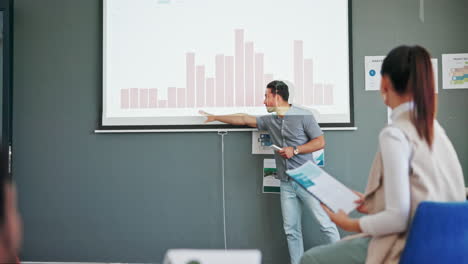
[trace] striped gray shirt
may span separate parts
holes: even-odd
[[[256,118],[257,122],[257,128],[260,130],[265,130],[269,132],[273,144],[274,144],[280,147],[293,147],[305,144],[311,140],[322,135],[323,133],[313,115],[311,111],[292,105],[286,113],[284,117],[282,118],[275,114],[262,116]],[[285,170],[297,168],[309,160],[314,162],[312,153],[308,153],[296,155],[289,159],[285,159],[275,151],[275,158],[277,170],[277,178],[283,181],[288,181],[288,177]]]

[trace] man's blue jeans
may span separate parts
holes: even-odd
[[[281,205],[283,220],[283,225],[287,239],[290,257],[292,264],[298,264],[304,252],[301,220],[302,214],[302,207],[306,210],[310,211],[311,215],[315,217],[320,229],[325,236],[327,243],[332,243],[341,239],[336,226],[330,219],[326,213],[320,205],[320,202],[304,189],[292,180],[288,181],[281,181],[280,193],[281,199]]]

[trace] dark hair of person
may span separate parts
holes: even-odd
[[[435,111],[435,88],[434,77],[430,55],[427,50],[420,46],[400,46],[390,51],[382,63],[381,76],[388,75],[396,92],[400,95],[411,93],[413,98],[414,106],[412,113],[412,120],[420,137],[426,141],[432,147],[433,139],[433,127]]]
[[[271,89],[271,93],[275,95],[277,94],[280,95],[283,100],[287,102],[289,98],[289,93],[288,86],[283,81],[275,80],[269,83],[268,83],[266,87],[270,89]]]

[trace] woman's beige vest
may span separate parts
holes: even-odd
[[[410,214],[410,221],[412,220],[416,209],[418,205],[421,201],[462,201],[466,199],[465,192],[465,187],[462,169],[455,151],[445,132],[438,122],[435,119],[434,126],[434,139],[432,149],[430,149],[427,143],[419,137],[416,129],[411,120],[409,110],[396,118],[391,126],[395,126],[401,130],[409,141],[412,151],[412,156],[410,162],[410,197],[411,201]],[[406,241],[407,231],[401,233],[372,237],[368,247],[367,264],[393,263],[398,263]],[[369,214],[375,214],[385,209],[385,199],[383,181],[383,167],[381,154],[379,150],[375,157],[369,176],[368,182],[365,193],[365,201],[369,210]]]

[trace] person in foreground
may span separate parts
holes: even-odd
[[[316,247],[307,251],[301,259],[301,264],[334,263],[398,263],[404,247],[410,224],[419,203],[424,200],[437,201],[465,201],[464,179],[461,166],[456,153],[444,130],[435,119],[436,102],[433,71],[429,53],[421,46],[401,46],[392,50],[384,60],[381,71],[381,93],[384,103],[393,109],[391,118],[392,124],[384,128],[379,134],[379,147],[371,169],[365,193],[357,203],[359,203],[358,211],[367,215],[359,219],[352,219],[342,211],[335,213],[324,207],[333,222],[346,231],[360,233],[330,245]]]
[[[19,252],[22,230],[20,217],[16,205],[16,193],[14,185],[9,179],[5,179],[5,177],[1,177],[0,182],[0,253],[0,263],[17,263],[19,262],[17,257]]]
[[[277,169],[277,178],[281,180],[280,189],[280,197],[284,231],[286,235],[292,264],[298,264],[304,250],[301,222],[302,206],[314,216],[318,223],[321,231],[324,235],[327,243],[337,242],[340,238],[336,225],[329,218],[316,199],[287,176],[286,170],[296,168],[309,161],[314,162],[312,152],[323,149],[325,144],[323,133],[311,112],[288,103],[289,95],[289,89],[285,82],[276,80],[269,83],[266,90],[264,103],[268,112],[276,114],[257,117],[244,114],[240,114],[221,116],[212,115],[202,111],[199,112],[207,117],[206,122],[218,121],[236,125],[246,125],[268,131],[274,144],[281,147],[281,151],[275,151],[275,158]]]

